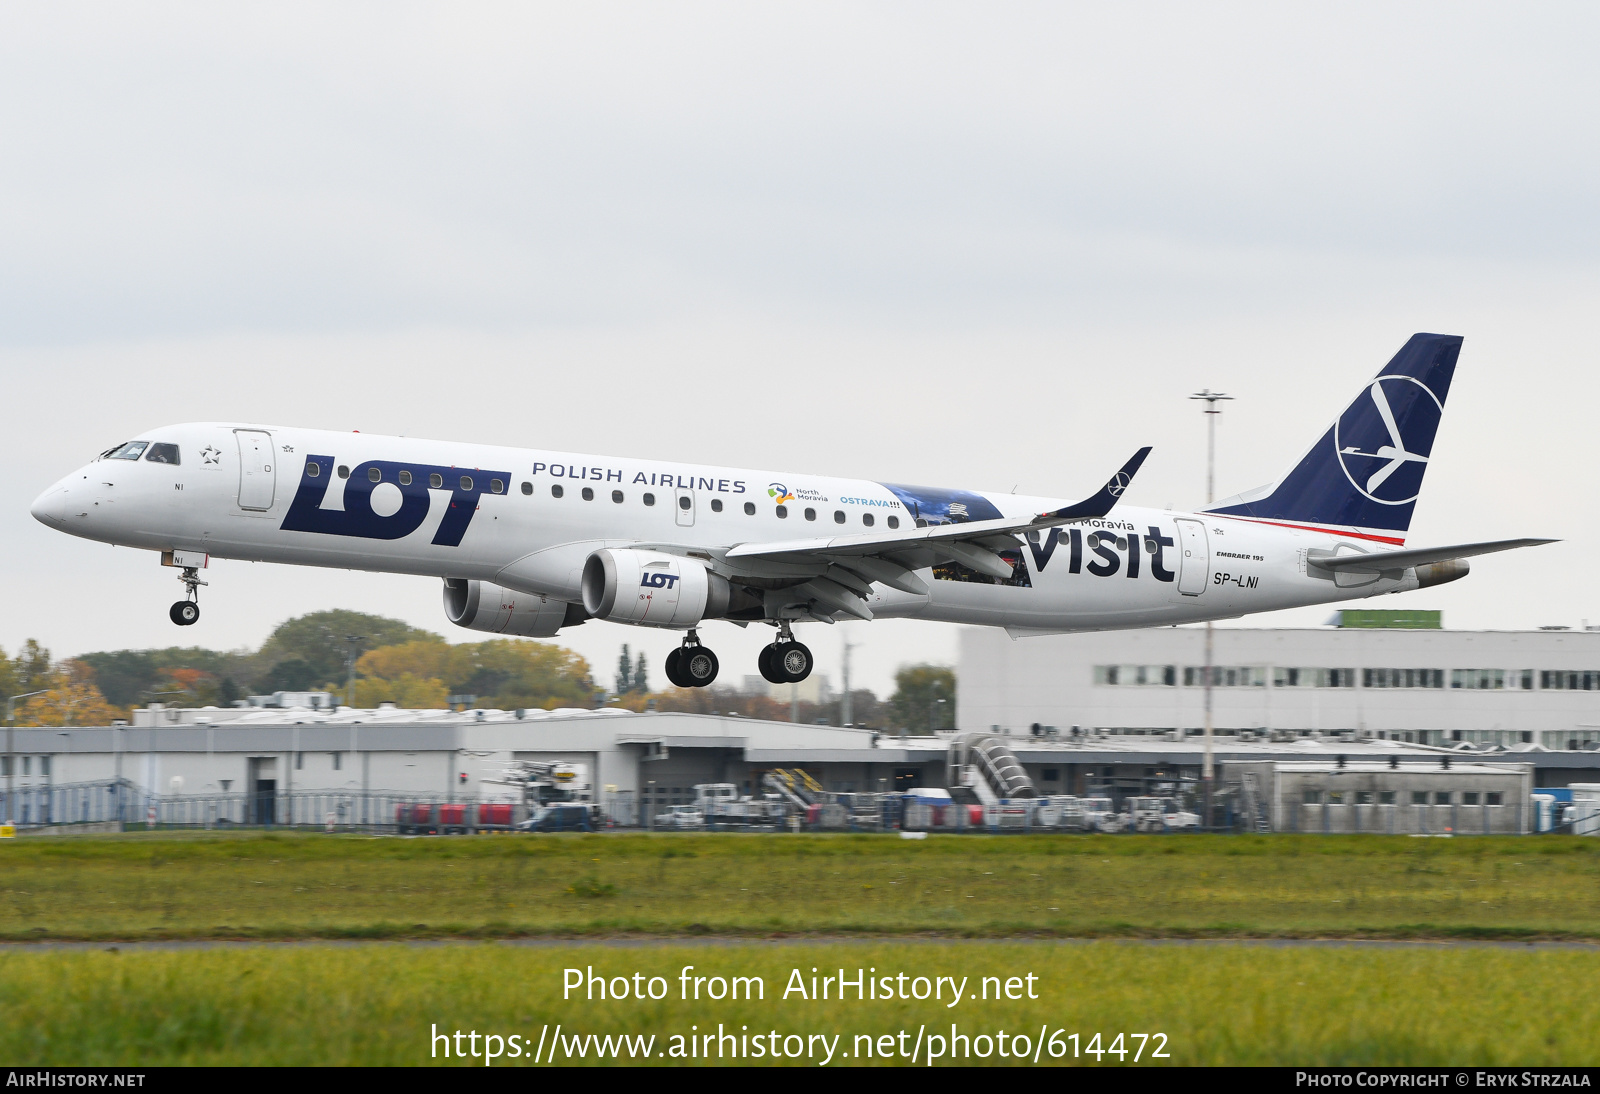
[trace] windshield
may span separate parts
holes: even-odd
[[[130,441],[103,452],[101,458],[105,459],[138,460],[150,443],[146,441]]]
[[[147,462],[180,465],[179,447],[175,444],[167,443],[153,443],[144,457]]]

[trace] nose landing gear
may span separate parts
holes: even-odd
[[[790,623],[780,620],[778,640],[763,648],[758,658],[758,668],[764,679],[771,683],[796,683],[807,679],[814,666],[814,658],[809,648],[794,639]]]
[[[719,660],[713,652],[700,644],[696,630],[691,629],[681,646],[668,654],[665,661],[664,670],[670,682],[679,687],[706,687],[714,681],[719,671]]]
[[[200,612],[198,604],[198,587],[209,584],[198,577],[198,568],[187,567],[182,569],[179,579],[186,586],[187,598],[174,603],[169,610],[169,617],[174,624],[181,626],[192,625],[199,620]]]

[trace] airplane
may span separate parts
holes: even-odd
[[[424,575],[442,579],[445,617],[464,628],[505,635],[546,638],[591,619],[684,632],[663,668],[677,687],[704,687],[716,680],[720,661],[699,635],[708,620],[772,625],[777,633],[757,659],[762,676],[775,683],[803,681],[813,670],[813,653],[795,637],[795,623],[898,617],[1003,627],[1013,636],[1182,624],[1421,589],[1465,577],[1471,556],[1554,541],[1535,537],[1409,549],[1406,536],[1462,344],[1458,336],[1414,335],[1279,481],[1191,512],[1135,508],[1119,502],[1151,449],[1140,448],[1095,494],[1079,501],[431,440],[237,423],[194,423],[156,429],[109,450],[41,493],[30,510],[46,526],[88,539],[158,552],[188,591],[168,612],[179,626],[198,620],[200,573],[214,557]]]

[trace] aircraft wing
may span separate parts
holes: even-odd
[[[953,561],[1000,580],[1011,579],[1014,567],[997,553],[1021,546],[1016,537],[1031,531],[1106,515],[1113,508],[1152,449],[1141,448],[1094,495],[1078,503],[1023,519],[996,519],[823,538],[741,544],[718,553],[725,565],[737,572],[764,577],[816,575],[795,588],[796,595],[809,596],[829,609],[864,618],[872,618],[864,602],[874,581],[919,596],[929,591],[913,570]]]
[[[1553,539],[1535,538],[1521,538],[1433,548],[1387,551],[1320,557],[1314,552],[1307,558],[1309,563],[1324,569],[1347,572],[1382,572],[1525,547],[1557,542]]]

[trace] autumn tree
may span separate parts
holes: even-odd
[[[114,719],[122,716],[122,712],[109,705],[93,682],[93,669],[82,661],[68,661],[35,678],[33,682],[42,686],[46,693],[28,698],[16,710],[16,724],[20,726],[35,726],[108,725]]]

